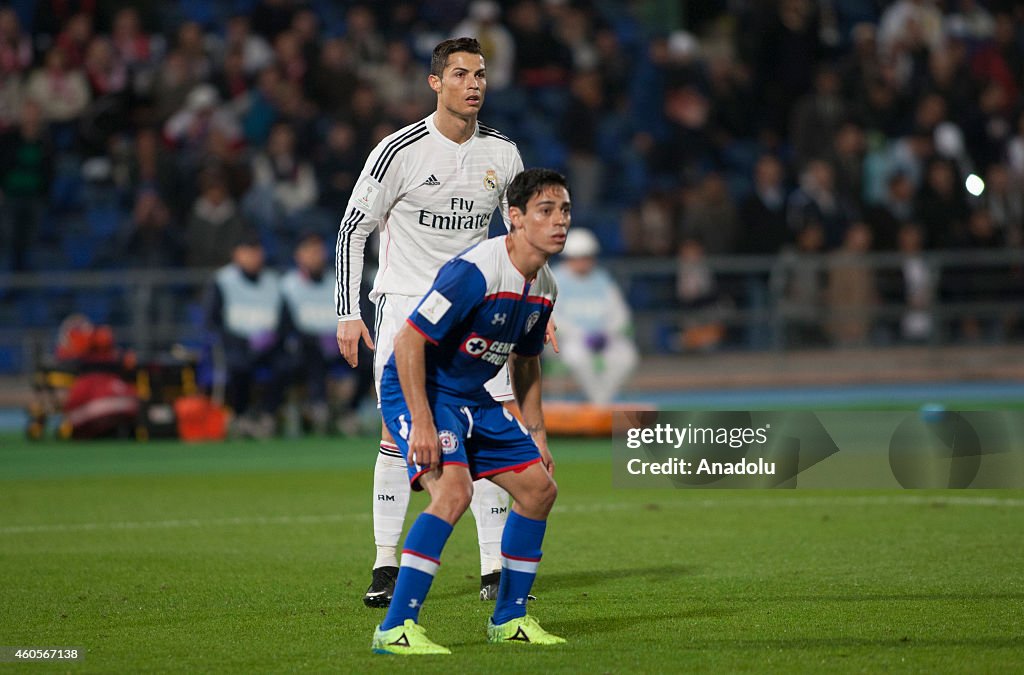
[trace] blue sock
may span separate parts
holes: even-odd
[[[512,511],[509,516],[504,529],[501,543],[502,561],[502,571],[495,611],[491,621],[497,625],[525,615],[527,598],[532,587],[542,554],[541,547],[546,527],[546,520],[533,520]]]
[[[413,524],[405,540],[399,573],[390,607],[381,625],[381,630],[387,630],[400,625],[408,618],[417,623],[420,610],[440,564],[440,555],[454,527],[437,516],[422,512]]]

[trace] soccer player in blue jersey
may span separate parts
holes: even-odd
[[[375,632],[371,646],[377,654],[450,654],[448,649],[432,642],[418,623],[419,613],[439,566],[442,550],[456,522],[470,505],[474,479],[487,478],[512,494],[515,504],[503,530],[501,544],[502,570],[495,611],[487,627],[488,641],[539,644],[561,644],[564,640],[545,631],[525,610],[538,565],[547,518],[557,495],[541,406],[540,355],[556,295],[556,284],[546,262],[563,248],[570,223],[570,199],[564,176],[546,169],[528,169],[512,180],[507,190],[511,232],[467,249],[442,267],[432,285],[396,337],[393,354],[385,366],[381,384],[382,417],[406,458],[412,488],[429,492],[431,503],[412,525],[405,541],[399,573],[389,611]],[[484,385],[507,362],[523,419],[522,424],[489,395]]]

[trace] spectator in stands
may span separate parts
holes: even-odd
[[[422,86],[428,75],[428,70],[414,60],[410,48],[403,39],[388,40],[385,61],[379,64],[368,64],[362,70],[363,77],[374,84],[378,97],[389,115],[401,119],[418,120],[430,112],[431,102],[436,108],[436,97],[430,89]],[[408,105],[414,109],[406,113],[402,111]],[[490,76],[490,67],[488,63],[488,81]]]
[[[270,44],[279,33],[289,28],[298,9],[298,3],[293,0],[260,0],[253,9],[251,13],[253,30]]]
[[[235,415],[232,425],[233,434],[245,437],[266,438],[274,434],[276,426],[275,418],[282,399],[282,325],[283,301],[278,274],[264,267],[264,253],[258,232],[249,230],[236,242],[232,252],[232,262],[217,271],[206,300],[206,321],[212,338],[222,351],[225,380],[225,402]]]
[[[984,304],[997,301],[1006,288],[1010,287],[1011,274],[1006,266],[977,264],[960,267],[948,275],[950,298],[955,302]],[[958,249],[982,252],[999,250],[1004,247],[1003,232],[997,229],[987,208],[981,207],[970,212],[965,226],[949,243]],[[960,337],[969,341],[983,339],[992,340],[1000,338],[1004,319],[984,310],[977,312],[968,312],[961,317],[959,327]]]
[[[560,137],[568,149],[568,177],[572,191],[574,206],[584,210],[594,207],[601,192],[604,178],[603,160],[599,156],[599,132],[604,113],[603,87],[598,74],[593,71],[576,74],[572,82],[569,104],[562,121]]]
[[[78,68],[83,66],[87,49],[93,38],[93,19],[91,15],[85,12],[78,12],[69,19],[56,39],[56,47],[62,51],[68,68]]]
[[[89,87],[86,79],[81,71],[68,69],[65,65],[63,53],[58,48],[53,48],[46,54],[44,66],[34,70],[28,80],[25,94],[40,104],[45,121],[64,126],[72,124],[89,103],[90,97]]]
[[[0,205],[0,250],[9,252],[9,266],[13,272],[22,272],[30,269],[30,251],[43,217],[53,173],[54,152],[42,114],[42,108],[30,98],[22,106],[18,128],[0,136],[0,187],[2,194]]]
[[[33,61],[33,42],[31,37],[23,31],[17,14],[12,7],[0,8],[0,73],[22,75],[27,72]]]
[[[222,266],[230,262],[233,243],[239,240],[247,227],[229,191],[226,178],[218,168],[208,167],[199,176],[200,195],[194,204],[185,229],[186,263],[191,267],[210,268]]]
[[[111,39],[119,58],[132,72],[137,90],[148,91],[155,67],[159,59],[163,56],[165,45],[162,36],[151,36],[144,32],[139,12],[136,8],[131,6],[119,8],[113,18]]]
[[[366,347],[356,373],[346,364],[337,347],[337,318],[334,308],[335,275],[327,266],[327,250],[323,236],[308,230],[300,236],[294,254],[295,267],[282,278],[282,291],[285,303],[286,333],[290,339],[292,382],[305,388],[304,416],[316,434],[325,434],[331,421],[336,416],[341,428],[351,430],[358,422],[356,416],[358,405],[373,385],[372,356]],[[344,403],[344,410],[331,411],[331,403],[338,399],[329,394],[329,384],[340,384],[339,380],[349,380],[349,391]]]
[[[627,211],[623,219],[621,235],[628,253],[634,255],[670,256],[674,253],[676,242],[676,229],[673,222],[672,205],[670,196],[661,192],[651,191],[638,206]]]
[[[213,71],[213,61],[207,52],[205,36],[201,25],[194,21],[185,21],[177,29],[174,51],[183,58],[186,70],[193,79],[200,82],[207,82]]]
[[[211,80],[221,100],[225,102],[236,116],[240,116],[249,105],[248,96],[252,86],[252,80],[245,69],[243,49],[234,45],[225,52],[219,69],[217,69]]]
[[[129,74],[127,68],[118,58],[110,42],[106,37],[98,36],[89,43],[84,60],[84,71],[90,87],[92,101],[82,113],[79,132],[84,152],[97,155],[105,150],[110,137],[123,129],[129,106]]]
[[[798,166],[805,166],[810,160],[827,158],[830,147],[821,140],[835,138],[846,118],[847,106],[841,95],[841,80],[835,69],[830,65],[820,65],[815,76],[814,92],[801,98],[795,105],[790,122],[790,132],[789,136],[794,148],[795,160]]]
[[[738,251],[747,254],[775,254],[790,240],[791,234],[786,221],[786,200],[785,171],[781,162],[774,155],[762,155],[755,166],[753,191],[742,201],[739,211],[740,231]]]
[[[1007,246],[1017,248],[1024,246],[1024,192],[1020,183],[1013,183],[1008,166],[1004,163],[996,163],[989,167],[985,177],[985,189],[982,195],[982,203],[989,212],[993,225]]]
[[[875,249],[883,251],[896,251],[901,230],[914,216],[914,187],[907,173],[897,171],[888,177],[886,194],[883,201],[867,210],[865,218],[872,230]]]
[[[150,269],[157,269],[181,266],[184,241],[179,226],[172,221],[171,212],[155,189],[143,189],[138,193],[126,231],[122,232],[118,259],[126,262],[129,266]]]
[[[184,106],[167,120],[163,130],[165,140],[178,150],[176,161],[179,170],[183,176],[196,176],[206,159],[211,135],[217,133],[223,135],[227,143],[237,143],[241,138],[241,126],[228,106],[222,105],[215,88],[209,84],[201,84],[190,92]]]
[[[265,145],[273,124],[278,121],[281,115],[281,103],[283,87],[283,78],[279,69],[271,64],[259,72],[256,82],[256,86],[250,93],[247,108],[243,114],[242,119],[243,132],[246,143],[255,148]]]
[[[749,255],[776,255],[790,240],[792,235],[786,222],[786,206],[785,171],[781,162],[774,155],[766,154],[760,157],[755,165],[753,191],[742,201],[738,213],[740,228],[737,252]],[[755,315],[748,325],[747,338],[751,347],[766,347],[770,345],[770,327],[767,321],[759,317],[769,311],[769,273],[762,272],[746,274],[745,285],[746,309]]]
[[[302,86],[309,70],[309,64],[306,59],[299,36],[294,30],[286,30],[279,33],[276,37],[273,44],[275,62],[285,80]]]
[[[307,6],[300,8],[292,18],[291,31],[297,39],[302,56],[306,64],[313,64],[319,59],[321,38],[321,31],[320,20],[316,11]]]
[[[386,43],[377,26],[377,21],[372,9],[367,5],[356,4],[349,9],[346,15],[346,31],[345,38],[352,50],[352,54],[357,73],[362,77],[364,72],[364,68],[382,63],[386,56]]]
[[[473,36],[480,42],[487,65],[488,93],[492,95],[506,89],[512,84],[515,64],[515,44],[512,34],[501,22],[501,7],[493,0],[474,0],[469,5],[467,17],[451,31],[451,37]]]
[[[920,223],[925,230],[926,248],[940,248],[947,247],[964,237],[969,213],[963,182],[959,178],[953,163],[948,160],[938,158],[931,161],[927,166],[924,184],[918,192],[915,204],[915,221]]]
[[[853,216],[863,213],[864,197],[864,162],[866,150],[866,138],[859,124],[849,120],[841,124],[834,136],[831,150],[827,155],[835,176],[836,191],[842,203],[849,205]]]
[[[741,225],[737,211],[729,195],[725,181],[720,172],[712,171],[704,176],[696,189],[683,217],[681,231],[681,240],[692,239],[698,241],[707,255],[723,255],[737,252]]]
[[[846,231],[842,247],[831,255],[828,264],[828,280],[825,295],[828,318],[826,322],[827,331],[833,343],[839,346],[861,346],[867,343],[871,335],[878,298],[874,270],[865,258],[871,247],[871,230],[866,223],[854,221]]]
[[[552,269],[560,292],[555,314],[559,329],[560,358],[569,368],[590,402],[603,405],[612,401],[637,364],[638,356],[631,334],[632,326],[631,313],[611,275],[597,264],[599,245],[597,239],[588,229],[574,228],[569,233],[562,254],[562,261]]]
[[[898,321],[898,334],[905,342],[920,343],[927,342],[934,334],[934,311],[938,288],[938,272],[928,263],[923,254],[924,242],[924,234],[922,228],[915,223],[908,222],[900,228],[898,236],[898,247],[901,257],[900,267],[896,271],[896,277],[890,287],[890,300],[903,306],[904,310]]]
[[[225,53],[237,49],[241,53],[244,72],[250,77],[254,77],[261,71],[272,63],[274,58],[273,51],[268,43],[262,36],[251,31],[250,19],[248,15],[238,14],[231,17],[227,21],[224,47]]]
[[[836,191],[833,167],[825,160],[811,160],[801,174],[799,187],[790,195],[787,206],[787,221],[792,232],[802,232],[812,225],[820,226],[824,240],[823,244],[826,250],[836,248],[843,240],[852,215],[850,208]]]
[[[18,125],[21,114],[24,92],[24,88],[20,76],[0,70],[0,134],[4,134]]]
[[[567,83],[571,61],[571,54],[564,44],[560,42],[545,22],[542,6],[535,0],[523,0],[512,6],[507,15],[507,21],[515,43],[516,65],[516,81],[521,86],[532,89],[554,86],[563,86]]]
[[[677,294],[682,310],[682,327],[674,347],[682,351],[705,351],[713,349],[719,345],[725,336],[725,327],[721,320],[722,298],[715,276],[706,259],[706,253],[702,243],[698,239],[687,238],[680,244],[677,260]]]
[[[272,234],[285,249],[291,250],[295,235],[308,224],[309,211],[317,203],[318,187],[312,164],[297,155],[295,147],[295,134],[291,126],[286,123],[277,123],[272,128],[265,152],[257,153],[252,162],[253,184],[243,201],[243,212],[266,235]]]
[[[343,121],[333,121],[328,128],[326,140],[316,157],[316,173],[319,180],[319,193],[318,206],[332,213],[344,212],[356,180],[362,168],[364,157],[359,153],[355,131],[350,123]]]
[[[341,118],[350,115],[350,96],[357,83],[358,79],[352,65],[350,51],[346,42],[340,38],[331,38],[324,43],[318,60],[312,67],[307,80],[307,92],[310,98],[326,117]]]
[[[825,236],[823,226],[818,221],[810,221],[795,234],[795,245],[783,252],[772,271],[772,284],[775,296],[780,298],[776,311],[783,328],[783,334],[778,336],[784,344],[805,347],[821,346],[826,342],[822,327],[822,317],[825,283],[821,257],[824,251]]]

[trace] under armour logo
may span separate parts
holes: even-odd
[[[408,606],[410,609],[414,609],[420,606],[421,606],[417,598],[412,598],[409,603]]]
[[[520,597],[521,598],[517,598],[515,602],[516,605],[523,605],[524,603],[524,598]]]
[[[432,174],[424,181],[423,185],[430,186],[440,186],[440,181]]]
[[[492,321],[492,325],[504,325],[506,321],[507,317],[507,313],[495,313]]]

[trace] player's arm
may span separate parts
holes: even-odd
[[[368,329],[360,315],[359,304],[365,246],[368,236],[383,223],[393,203],[400,179],[400,171],[396,168],[386,175],[374,174],[374,168],[386,144],[382,143],[370,154],[349,200],[345,214],[339,226],[335,260],[337,276],[335,291],[335,299],[338,318],[337,339],[340,353],[353,368],[358,365],[359,340],[364,341],[370,349],[374,348]]]
[[[521,412],[523,424],[536,444],[541,454],[542,460],[549,473],[554,474],[554,462],[549,450],[542,407],[541,364],[539,355],[528,356],[512,353],[509,361],[510,373],[513,391]]]
[[[438,465],[440,457],[440,447],[426,389],[425,347],[427,342],[427,337],[408,322],[399,332],[394,341],[394,358],[404,399],[411,415],[411,428],[408,440],[409,448],[408,461],[433,470]]]

